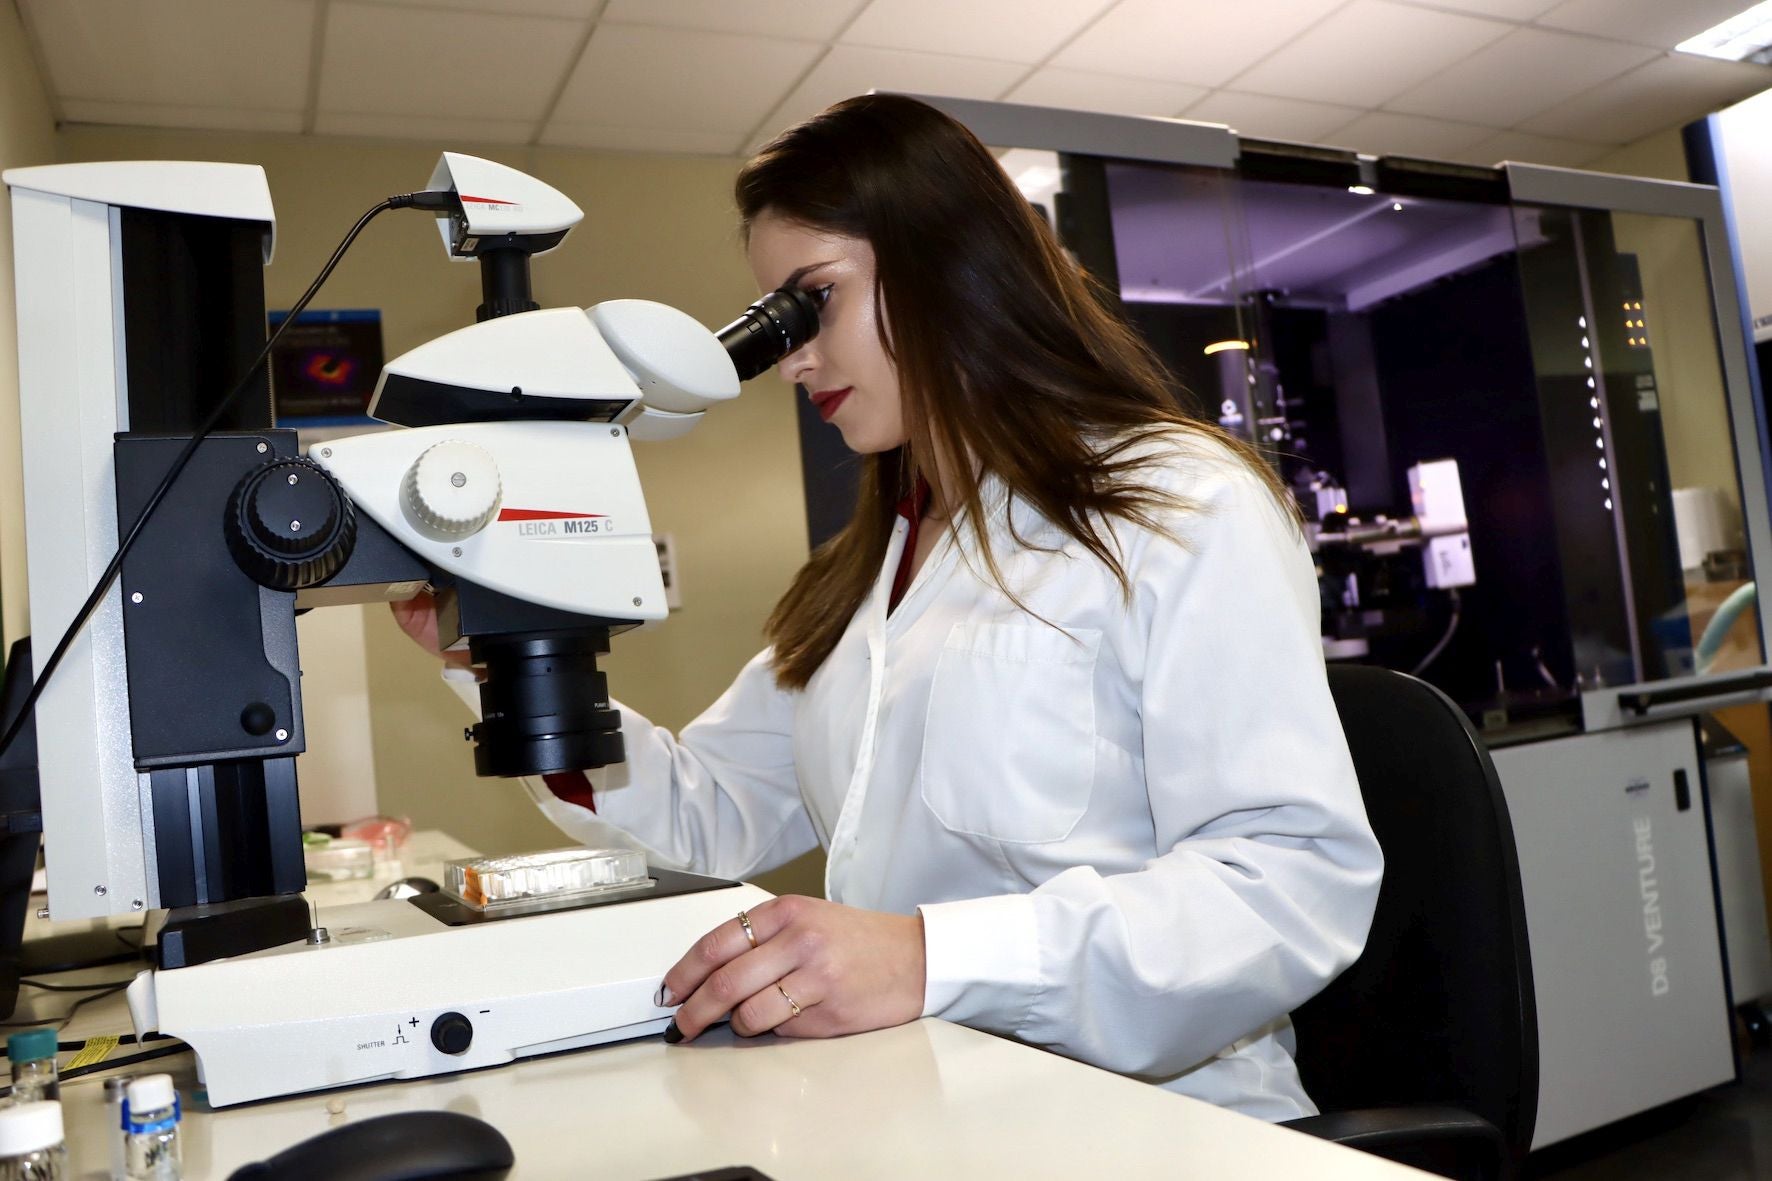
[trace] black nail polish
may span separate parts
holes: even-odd
[[[678,1044],[683,1040],[684,1036],[673,1018],[666,1027],[663,1038],[667,1044]]]

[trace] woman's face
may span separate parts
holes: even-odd
[[[779,370],[786,381],[804,386],[822,419],[838,427],[848,448],[860,454],[883,452],[902,445],[908,438],[896,368],[885,351],[883,313],[875,299],[875,256],[867,240],[814,230],[766,211],[751,222],[747,255],[760,290],[768,292],[789,284],[806,292],[821,306],[818,336],[780,361]]]

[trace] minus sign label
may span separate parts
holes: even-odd
[[[482,1014],[486,1014],[490,1013],[490,1010],[480,1010],[479,1013]]]

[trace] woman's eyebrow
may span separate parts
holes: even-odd
[[[781,287],[791,287],[796,285],[808,274],[832,263],[838,260],[826,260],[805,265],[792,272],[781,285]]]

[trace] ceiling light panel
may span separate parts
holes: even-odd
[[[499,120],[540,120],[569,67],[586,29],[585,22],[529,16],[454,13],[445,21],[424,10],[338,2],[329,5],[319,95],[320,112],[460,117]]]
[[[1647,47],[1546,30],[1520,28],[1433,76],[1429,80],[1387,104],[1389,110],[1509,128],[1603,82],[1651,60],[1657,52]]]
[[[1670,50],[1680,42],[1733,16],[1751,6],[1752,0],[1567,0],[1539,18],[1541,24],[1587,34],[1630,41]]]
[[[1209,87],[1218,87],[1304,31],[1339,6],[1342,0],[1122,0],[1053,57],[1051,65],[1102,73],[1115,73]]]
[[[841,35],[840,43],[1035,63],[1045,59],[1110,6],[1111,0],[1043,0],[1035,5],[1022,0],[970,0],[962,5],[946,0],[872,0]]]
[[[48,82],[59,98],[155,104],[177,107],[244,107],[256,110],[301,111],[306,98],[316,8],[307,0],[170,0],[150,5],[133,0],[36,0],[27,10],[41,47]]]
[[[1236,89],[1309,100],[1333,101],[1348,105],[1381,106],[1513,30],[1510,24],[1376,0],[1356,0],[1236,79]]]
[[[1204,88],[1166,82],[1046,67],[1026,79],[1006,96],[1008,101],[1062,108],[1134,115],[1175,116],[1207,93]]]

